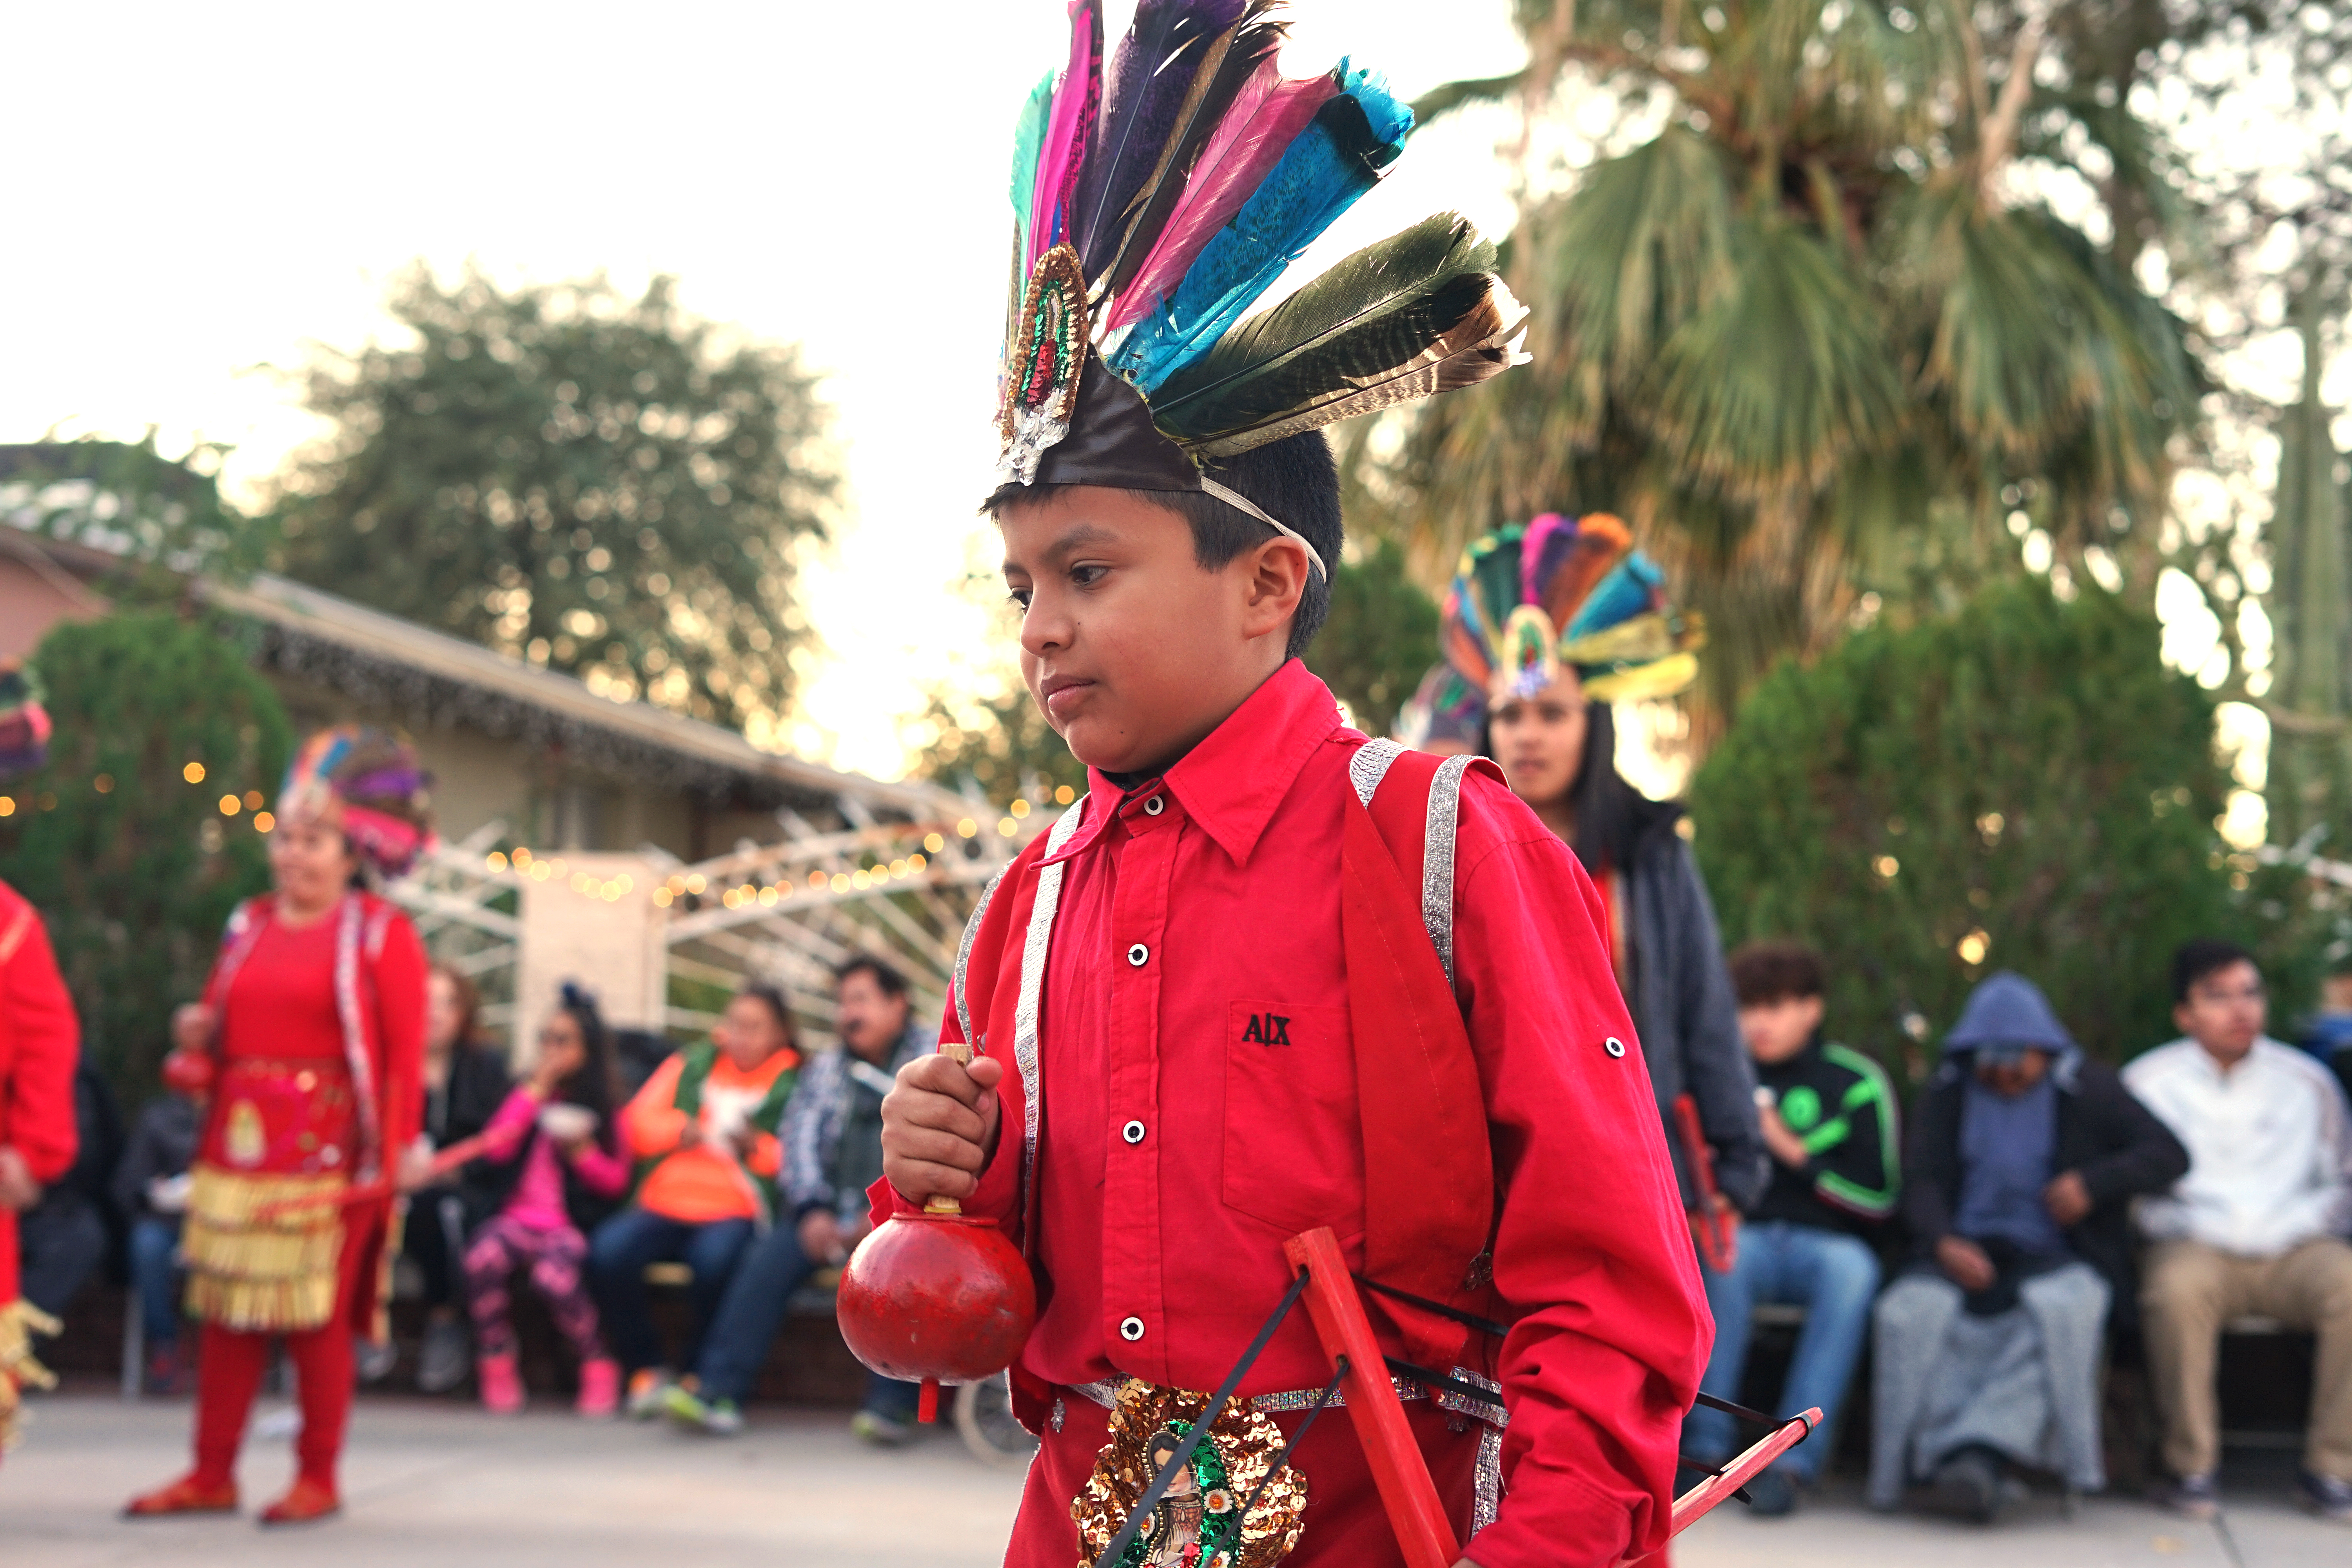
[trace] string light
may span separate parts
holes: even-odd
[[[13,796],[0,795],[0,817],[6,817],[14,815],[16,809],[16,802]]]
[[[276,824],[275,815],[266,809],[256,813],[252,819],[256,831],[262,834],[268,834],[274,830]]]
[[[1058,805],[1067,805],[1073,803],[1076,797],[1074,788],[1066,784],[1056,788],[1054,794],[1054,799]]]
[[[243,800],[247,809],[257,811],[261,809],[266,803],[265,796],[258,789],[246,791]]]
[[[115,781],[110,774],[101,773],[93,779],[93,786],[97,793],[103,795],[111,793],[115,786]]]
[[[940,834],[934,832],[927,835],[923,841],[924,848],[928,853],[935,855],[943,852],[946,842]]]
[[[1010,815],[1015,818],[1024,818],[1028,815],[1031,809],[1029,802],[1023,798],[1016,798],[1011,802],[1009,809]]]
[[[185,764],[182,771],[184,779],[191,784],[203,783],[206,775],[206,771],[202,762],[191,761]]]
[[[243,804],[237,795],[231,794],[221,796],[218,805],[219,812],[226,816],[234,816],[243,809]]]
[[[1009,816],[1001,819],[997,828],[1001,837],[1008,838],[1013,837],[1017,830],[1017,825],[1014,819]]]
[[[971,817],[966,817],[960,820],[957,825],[957,831],[960,837],[969,839],[977,836],[979,826],[976,820]]]
[[[486,868],[493,874],[503,872],[509,866],[508,857],[502,852],[492,850],[486,858]],[[519,853],[527,853],[527,851],[519,851]]]

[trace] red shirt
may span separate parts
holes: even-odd
[[[79,1055],[79,1028],[75,1009],[62,980],[40,915],[14,889],[0,881],[0,1146],[16,1148],[35,1181],[47,1185],[64,1175],[75,1161],[79,1140],[72,1084]],[[18,1287],[15,1212],[0,1209],[0,1308],[16,1300]]]
[[[1329,691],[1294,660],[1164,776],[1127,793],[1096,773],[1082,826],[1051,858],[1066,863],[1040,1008],[1034,1256],[1044,1306],[1019,1366],[1040,1381],[1070,1386],[1122,1374],[1192,1390],[1216,1387],[1290,1282],[1283,1239],[1329,1224],[1360,1268],[1365,1160],[1412,1160],[1413,1150],[1361,1148],[1340,931],[1339,861],[1351,757],[1366,737],[1342,724]],[[1568,849],[1505,789],[1474,773],[1462,790],[1455,868],[1456,990],[1477,1060],[1502,1189],[1494,1277],[1515,1326],[1499,1360],[1509,1413],[1502,1512],[1469,1550],[1482,1568],[1607,1564],[1664,1527],[1681,1415],[1692,1400],[1710,1339],[1708,1321],[1645,1069],[1598,929],[1598,896]],[[969,1210],[995,1217],[1020,1239],[1024,1101],[1018,1070],[1006,1073],[1004,1136]],[[1240,1387],[1243,1395],[1321,1386],[1329,1365],[1303,1311],[1281,1330]],[[1013,987],[1043,843],[1026,851],[994,894],[1015,910],[1003,952],[973,952],[969,963]],[[1014,1040],[987,1037],[983,1048],[1014,1067]]]

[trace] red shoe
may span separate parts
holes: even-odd
[[[340,1500],[332,1485],[300,1476],[284,1496],[266,1509],[258,1519],[264,1527],[310,1522],[341,1512]]]
[[[124,1507],[123,1517],[131,1519],[188,1514],[235,1513],[240,1501],[235,1481],[207,1482],[192,1474],[157,1489],[133,1498]]]
[[[609,1417],[616,1412],[619,1401],[620,1378],[618,1364],[609,1358],[596,1357],[583,1363],[580,1371],[580,1385],[576,1406],[577,1414],[591,1417]]]
[[[525,1390],[519,1375],[515,1353],[511,1352],[478,1355],[476,1369],[482,1402],[490,1415],[511,1415],[521,1412],[526,1401]]]

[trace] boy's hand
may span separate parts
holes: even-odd
[[[2070,1171],[2060,1173],[2048,1184],[2042,1194],[2045,1206],[2054,1221],[2063,1227],[2071,1227],[2081,1222],[2091,1211],[2094,1205],[2085,1183],[2077,1172]]]
[[[1777,1110],[1771,1106],[1759,1106],[1759,1122],[1763,1139],[1771,1155],[1783,1165],[1801,1170],[1808,1163],[1810,1155],[1802,1140],[1791,1131]]]
[[[215,1020],[212,1009],[199,1003],[183,1004],[174,1012],[170,1027],[173,1043],[178,1048],[197,1053],[209,1048]]]
[[[1976,1243],[1952,1233],[1941,1238],[1935,1246],[1936,1259],[1946,1274],[1965,1290],[1974,1294],[1989,1289],[1996,1282],[1997,1272],[1989,1256]]]
[[[885,1176],[898,1192],[918,1205],[936,1195],[962,1200],[976,1192],[979,1176],[994,1152],[1000,1130],[1001,1101],[996,1090],[1004,1072],[1003,1063],[986,1057],[976,1057],[968,1068],[944,1053],[911,1061],[897,1074],[897,1085],[882,1105]]]
[[[42,1196],[42,1187],[32,1177],[28,1165],[16,1147],[0,1144],[0,1209],[21,1211],[34,1206]]]

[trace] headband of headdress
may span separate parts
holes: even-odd
[[[306,740],[291,763],[277,803],[277,816],[289,824],[330,816],[340,806],[342,829],[362,858],[388,879],[404,874],[434,839],[430,813],[429,776],[421,768],[413,747],[396,735],[375,729],[347,725],[322,730]]]
[[[0,779],[11,778],[38,769],[46,760],[52,725],[42,701],[44,692],[34,668],[18,658],[0,659]]]
[[[1533,696],[1568,669],[1574,669],[1589,700],[1612,702],[1669,697],[1689,687],[1698,675],[1696,651],[1705,641],[1702,618],[1677,611],[1666,599],[1663,571],[1633,547],[1627,525],[1614,516],[1598,512],[1578,519],[1546,513],[1526,525],[1510,525],[1479,539],[1464,554],[1444,605],[1440,643],[1446,661],[1425,679],[1412,707],[1416,736],[1475,742],[1488,707],[1510,698]]]
[[[1017,123],[1011,185],[1016,235],[1000,384],[998,484],[1076,483],[1149,490],[1208,492],[1306,545],[1304,538],[1202,470],[1207,463],[1346,418],[1481,382],[1518,362],[1526,313],[1495,273],[1496,251],[1460,216],[1443,213],[1344,259],[1273,308],[1242,319],[1311,242],[1373,184],[1400,152],[1412,118],[1378,74],[1343,62],[1323,76],[1286,79],[1273,58],[1285,32],[1276,0],[1142,0],[1104,80],[1100,0],[1071,0],[1072,42],[1067,68],[1039,82]]]

